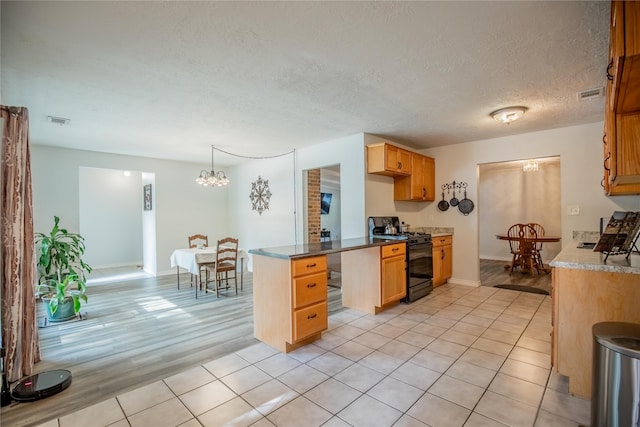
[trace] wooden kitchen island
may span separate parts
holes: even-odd
[[[611,255],[604,264],[604,254],[576,247],[578,242],[564,248],[550,264],[553,268],[552,275],[552,298],[553,302],[551,344],[553,368],[561,374],[569,377],[569,393],[589,399],[591,397],[593,345],[592,328],[594,324],[607,321],[615,321],[633,323],[640,323],[640,311],[638,307],[640,300],[640,256],[632,254],[628,260],[622,255]]]
[[[253,256],[254,337],[285,353],[319,339],[328,324],[327,301],[327,254],[341,253],[342,277],[342,306],[374,314],[398,303],[406,294],[406,241],[363,237],[335,241],[248,250]]]

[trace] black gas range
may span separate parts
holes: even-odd
[[[398,217],[369,217],[368,221],[370,238],[378,238],[402,240],[407,240],[406,263],[407,292],[406,296],[402,301],[407,303],[415,301],[429,294],[433,289],[433,272],[432,243],[431,234],[425,233],[411,232],[403,229]],[[390,230],[395,230],[395,233],[389,233]]]

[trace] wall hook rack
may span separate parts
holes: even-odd
[[[466,182],[456,182],[455,180],[450,183],[446,183],[441,186],[442,190],[442,199],[438,204],[438,209],[445,212],[450,206],[457,207],[462,214],[466,216],[473,211],[474,207],[473,201],[467,198],[467,193],[466,189],[468,185]],[[449,195],[452,191],[452,198],[448,201],[445,200],[445,189]],[[459,194],[464,193],[464,198],[460,201],[456,196],[456,190]]]

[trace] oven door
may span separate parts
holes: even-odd
[[[431,243],[423,243],[425,244],[409,245],[408,248],[408,266],[407,270],[408,280],[408,286],[413,287],[427,281],[431,281],[433,278],[433,268],[432,245]]]
[[[432,243],[422,243],[420,244],[408,245],[407,252],[407,294],[402,302],[409,303],[415,301],[429,294],[433,289],[433,268],[432,247]]]

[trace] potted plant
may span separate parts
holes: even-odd
[[[76,316],[80,310],[82,302],[87,302],[86,287],[86,274],[91,272],[92,268],[82,260],[85,249],[84,239],[79,233],[71,233],[66,229],[59,227],[59,217],[54,216],[54,225],[49,234],[35,233],[35,241],[38,246],[38,258],[37,265],[39,276],[39,280],[36,291],[47,305],[48,318],[51,322],[68,320]]]

